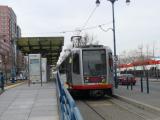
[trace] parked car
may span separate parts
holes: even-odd
[[[131,85],[131,84],[134,85],[136,84],[136,80],[134,76],[135,75],[129,74],[120,74],[118,77],[119,84],[122,85],[128,85],[126,84]]]

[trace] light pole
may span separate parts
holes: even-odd
[[[114,51],[114,62],[115,60],[114,67],[114,74],[115,88],[118,88],[118,84],[117,75],[117,62],[116,64],[117,60],[116,49],[116,41],[115,28],[115,22],[114,9],[114,5],[115,1],[119,1],[117,0],[107,0],[111,2],[112,6],[112,12],[113,26],[112,31],[113,29],[113,37]],[[100,0],[96,0],[96,4],[99,5],[100,4]],[[126,0],[127,5],[129,2],[130,4],[130,0]]]

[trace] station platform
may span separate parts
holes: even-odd
[[[43,83],[43,85],[36,83],[38,84],[31,84],[29,87],[27,83],[11,88],[8,89],[0,95],[0,120],[59,120],[58,106],[56,92],[56,86],[55,82],[50,82],[46,83]]]
[[[141,103],[145,105],[149,105],[150,107],[154,109],[158,109],[160,112],[160,80],[153,79],[149,79],[149,93],[147,93],[146,80],[143,80],[143,92],[141,92],[141,88],[140,79],[139,79],[136,84],[137,85],[133,86],[133,88],[131,91],[131,86],[129,86],[128,90],[126,85],[119,85],[118,89],[114,89],[114,92],[115,94],[125,98],[129,98],[130,99]]]

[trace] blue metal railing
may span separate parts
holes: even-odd
[[[60,119],[63,120],[83,120],[83,119],[78,108],[76,107],[75,102],[70,94],[66,88],[65,88],[60,79],[60,75],[59,72],[57,72],[56,77],[57,88],[59,107],[60,115]]]

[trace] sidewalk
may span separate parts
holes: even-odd
[[[31,84],[30,87],[26,84],[21,85],[7,90],[2,94],[0,96],[0,120],[58,120],[59,118],[57,101],[56,92],[56,86],[54,82],[49,82],[51,83],[44,83],[42,87],[41,86],[40,84]]]
[[[24,84],[22,83],[29,81],[27,80],[16,80],[13,84],[11,81],[7,81],[7,84],[4,85],[4,88],[5,90],[10,88],[10,87],[19,85],[20,84]],[[0,95],[2,92],[1,87],[0,89]],[[6,81],[5,80],[5,82],[6,82]]]
[[[153,80],[149,80],[150,90],[149,94],[147,94],[146,85],[145,81],[143,82],[144,88],[142,93],[141,91],[140,82],[139,80],[135,86],[133,86],[133,90],[132,91],[130,85],[128,90],[127,91],[127,86],[123,86],[119,85],[118,89],[116,89],[115,88],[114,93],[123,97],[125,97],[139,102],[155,107],[160,108],[160,82],[156,81],[158,82],[154,82]]]
[[[156,79],[157,78],[150,78],[149,80],[152,82],[160,82],[160,78]]]
[[[160,82],[160,78],[156,79],[158,78],[149,78],[149,81],[154,82]],[[138,80],[142,79],[140,77],[136,77],[136,80],[140,81]],[[143,77],[143,81],[147,80],[146,79],[146,77]]]

